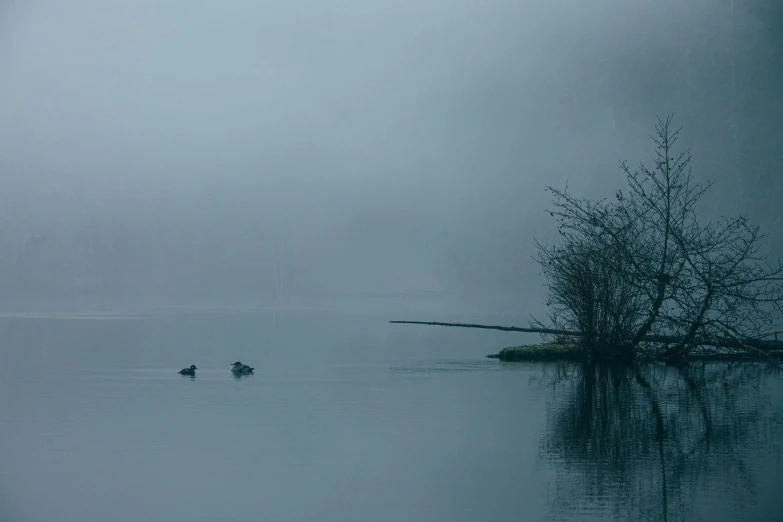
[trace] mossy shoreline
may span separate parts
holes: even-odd
[[[534,344],[508,347],[504,348],[497,354],[488,355],[489,358],[496,358],[505,362],[532,361],[555,361],[559,360],[574,361],[581,360],[584,354],[577,345],[571,344],[545,343]]]
[[[533,362],[556,361],[581,361],[585,359],[585,355],[578,345],[574,344],[548,343],[535,344],[506,347],[496,354],[487,355],[488,358],[496,358],[504,362]],[[700,353],[689,356],[686,361],[723,361],[727,360],[742,361],[754,361],[783,362],[783,351],[775,351],[768,354],[747,352],[738,352],[729,351],[723,352]],[[653,361],[663,359],[663,357],[648,356],[639,358],[640,361],[645,360]]]

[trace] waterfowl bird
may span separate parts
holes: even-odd
[[[197,370],[197,368],[195,365],[191,365],[190,368],[186,368],[179,371],[178,373],[183,375],[194,376],[195,376],[195,370]]]
[[[244,375],[249,374],[253,374],[254,368],[248,366],[241,363],[241,362],[237,361],[231,365],[232,367],[231,371],[235,374]]]

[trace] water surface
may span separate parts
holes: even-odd
[[[176,311],[126,314],[122,319],[102,315],[5,317],[0,320],[3,337],[0,377],[0,519],[12,521],[66,521],[425,520],[441,521],[510,520],[778,520],[782,518],[783,380],[778,372],[758,365],[706,365],[684,373],[655,366],[640,372],[562,364],[503,364],[484,355],[521,339],[505,334],[387,324],[387,317],[358,314]],[[238,359],[257,368],[256,375],[235,379],[227,366]],[[178,375],[176,371],[193,363],[200,367],[195,379]]]

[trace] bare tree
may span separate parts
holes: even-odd
[[[630,359],[650,332],[678,339],[667,351],[669,358],[681,358],[701,344],[723,337],[751,349],[753,339],[763,338],[774,324],[774,312],[780,312],[783,301],[783,265],[770,266],[759,252],[762,235],[758,227],[750,225],[746,216],[701,223],[696,214],[698,200],[712,185],[695,183],[691,174],[691,156],[688,150],[676,155],[672,152],[680,130],[672,128],[672,116],[658,122],[653,140],[657,148],[653,168],[642,165],[632,171],[625,162],[621,164],[628,183],[628,196],[618,191],[613,202],[574,197],[566,191],[547,187],[555,197],[552,216],[557,218],[561,241],[557,247],[539,247],[539,259],[548,282],[549,298],[554,320],[565,320],[566,325],[581,332],[585,347],[597,355],[620,351]]]

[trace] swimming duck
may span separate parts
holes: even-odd
[[[248,366],[241,363],[241,362],[237,361],[231,365],[232,367],[231,371],[235,374],[243,375],[248,374],[253,374],[254,368]]]
[[[179,371],[178,373],[183,375],[194,376],[195,376],[195,370],[197,370],[197,368],[195,365],[191,365],[190,368],[186,368]]]

